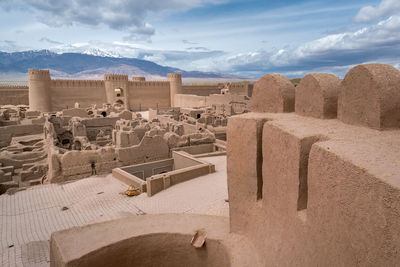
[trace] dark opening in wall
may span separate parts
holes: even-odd
[[[107,117],[107,115],[106,111],[102,111],[104,112],[101,112],[101,114],[103,117]]]
[[[62,144],[65,145],[69,144],[70,142],[70,140],[68,139],[64,139],[63,141],[62,139]]]
[[[263,135],[263,130],[266,120],[262,120],[257,123],[257,134],[256,138],[257,142],[257,154],[256,163],[257,183],[257,200],[261,200],[263,197],[263,176],[262,172],[263,158],[262,147],[263,141],[262,143]]]
[[[301,141],[300,161],[299,180],[298,200],[297,203],[297,211],[299,211],[307,209],[308,199],[308,171],[309,155],[313,144],[319,141],[326,140],[326,138],[319,136],[313,136],[305,138]]]
[[[117,97],[119,97],[123,96],[123,89],[121,88],[116,88],[115,87],[114,92]]]

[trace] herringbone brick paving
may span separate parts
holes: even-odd
[[[226,177],[226,156],[202,158],[216,165],[216,173],[201,177],[173,186],[168,189],[157,194],[150,198],[145,194],[135,197],[127,197],[121,193],[128,187],[110,175],[92,177],[64,184],[50,184],[31,187],[12,195],[0,195],[0,232],[1,236],[0,259],[1,266],[49,266],[49,240],[52,232],[77,226],[134,215],[138,215],[162,213],[195,213],[228,216],[227,190]]]

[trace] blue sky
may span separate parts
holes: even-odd
[[[301,76],[311,72],[330,72],[342,77],[349,68],[355,65],[368,62],[382,62],[400,68],[400,0],[307,1],[295,0],[270,1],[242,0],[116,0],[112,1],[104,0],[95,1],[87,0],[0,0],[0,51],[10,52],[37,49],[48,49],[58,52],[100,52],[115,56],[134,57],[153,61],[157,63],[189,70],[212,71],[235,74],[250,77],[258,77],[266,73],[281,73],[291,77]]]

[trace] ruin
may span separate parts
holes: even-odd
[[[189,266],[396,266],[400,259],[399,213],[400,205],[400,71],[388,65],[364,64],[352,68],[342,80],[330,74],[314,73],[305,76],[297,86],[280,74],[266,74],[255,84],[229,84],[210,86],[197,95],[193,93],[200,87],[182,85],[180,74],[169,74],[166,82],[146,82],[143,77],[135,77],[129,82],[126,75],[105,75],[104,81],[67,81],[51,80],[47,71],[30,70],[29,109],[26,105],[2,107],[0,121],[0,183],[5,193],[11,187],[55,183],[60,184],[98,175],[109,174],[126,187],[132,185],[139,190],[138,201],[147,203],[171,190],[219,172],[217,164],[211,163],[206,159],[227,155],[227,198],[223,202],[229,206],[229,217],[200,214],[140,214],[72,228],[65,227],[52,233],[50,240],[50,266],[132,266]],[[187,202],[197,188],[184,188]],[[67,86],[71,88],[71,95],[57,91]],[[92,89],[99,93],[89,97],[87,93]],[[137,111],[149,109],[145,116]]]
[[[82,262],[97,262],[123,257],[122,267],[134,260],[121,254],[125,248],[139,249],[140,243],[133,241],[154,233],[154,241],[143,241],[156,244],[165,238],[160,233],[168,233],[168,242],[156,251],[166,251],[166,255],[173,252],[172,247],[185,247],[185,254],[196,250],[188,245],[175,243],[181,235],[195,232],[198,227],[211,234],[209,247],[202,249],[210,253],[219,253],[217,258],[208,258],[210,266],[349,266],[395,266],[399,260],[400,240],[398,236],[399,185],[400,129],[394,128],[400,103],[397,97],[400,93],[398,83],[396,89],[387,81],[396,81],[400,71],[384,65],[373,64],[357,66],[349,72],[339,86],[335,77],[324,75],[312,75],[299,86],[295,96],[301,101],[295,104],[294,97],[295,90],[280,76],[265,76],[254,87],[253,112],[229,118],[227,134],[228,182],[230,213],[229,220],[229,233],[221,229],[219,239],[225,252],[219,252],[213,246],[216,224],[228,224],[220,218],[181,216],[187,226],[203,221],[189,230],[176,228],[169,217],[143,217],[139,220],[122,219],[99,225],[64,231],[52,235],[51,258],[61,264],[78,264]],[[120,239],[112,235],[101,243],[94,243],[83,250],[72,249],[70,236],[79,235],[92,236],[94,232],[113,225],[131,224],[135,230],[143,219],[148,223],[162,221],[163,230],[151,229],[129,231]],[[207,256],[187,256],[190,265],[202,265]],[[369,97],[354,105],[348,105],[360,90]],[[164,255],[164,260],[173,262],[173,266],[183,266],[185,262]],[[311,94],[322,98],[317,101],[305,101],[303,94]],[[375,109],[376,103],[394,112],[388,113]],[[339,94],[337,109],[332,108],[335,101],[336,89]],[[386,98],[374,93],[375,90],[392,97]],[[241,242],[231,245],[230,240],[240,238]],[[375,116],[379,121],[365,121]],[[143,256],[143,262],[150,262],[149,258]],[[367,109],[369,113],[358,112]],[[333,116],[337,111],[338,119]]]

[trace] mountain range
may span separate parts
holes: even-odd
[[[32,51],[15,52],[9,53],[0,51],[0,79],[16,79],[16,77],[23,77],[27,80],[27,72],[29,68],[42,69],[49,69],[51,74],[52,78],[67,78],[90,79],[102,79],[105,73],[112,73],[125,74],[139,76],[144,76],[149,79],[154,79],[165,78],[168,73],[181,73],[184,78],[217,79],[241,79],[240,77],[232,75],[213,72],[187,71],[177,68],[159,65],[150,61],[133,58],[125,58],[118,55],[110,54],[104,54],[99,51],[92,50],[81,53],[57,53],[47,50],[40,50]]]

